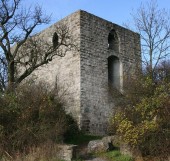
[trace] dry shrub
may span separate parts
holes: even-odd
[[[59,159],[58,153],[60,149],[59,149],[58,145],[53,143],[54,142],[47,142],[47,143],[40,145],[37,147],[32,147],[29,149],[29,153],[24,155],[24,153],[18,155],[15,160],[18,161],[23,161],[21,160],[28,161],[33,161],[37,160],[37,161],[39,160],[46,161],[50,160],[48,161],[59,161],[58,157]]]
[[[69,125],[68,119],[68,115],[65,114],[64,107],[64,100],[57,95],[56,89],[49,90],[51,89],[47,84],[43,83],[36,84],[32,83],[28,83],[23,85],[22,85],[15,90],[15,92],[7,93],[0,96],[0,136],[1,144],[0,142],[1,156],[4,151],[12,153],[13,152],[15,153],[17,150],[22,151],[27,151],[30,147],[37,146],[49,140],[53,141],[58,143],[63,141],[63,136],[68,129]]]
[[[36,146],[30,147],[27,151],[27,152],[22,151],[24,152],[20,153],[22,152],[16,152],[14,156],[10,156],[7,152],[5,154],[4,152],[3,161],[11,161],[9,160],[14,161],[57,161],[61,160],[59,158],[58,152],[60,151],[60,147],[56,144],[50,141],[47,142],[42,144],[37,147]]]

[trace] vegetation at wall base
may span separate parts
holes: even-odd
[[[158,80],[154,82],[149,76],[144,76],[140,79],[132,79],[127,83],[128,87],[125,91],[123,97],[124,102],[121,102],[121,106],[118,107],[111,121],[111,125],[113,132],[120,136],[123,141],[128,144],[133,148],[138,148],[141,152],[144,157],[148,156],[155,157],[159,157],[166,158],[170,153],[170,83],[163,81],[158,81]]]
[[[77,129],[75,121],[69,122],[68,120],[74,119],[65,113],[64,106],[64,99],[57,95],[56,89],[49,90],[50,88],[48,84],[42,83],[36,84],[28,82],[21,85],[12,92],[4,93],[0,95],[0,141],[1,139],[0,146],[0,157],[8,155],[13,157],[18,153],[22,153],[22,152],[26,154],[30,152],[30,149],[34,148],[35,149],[42,146],[48,142],[51,142],[53,145],[57,143],[63,143],[64,137],[71,133],[72,129],[70,127]]]

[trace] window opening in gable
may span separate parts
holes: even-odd
[[[109,58],[108,56],[108,81],[111,86],[117,89],[120,89],[120,61],[118,57],[114,56],[110,56]]]
[[[53,34],[52,41],[54,50],[58,45],[58,36],[56,32]]]
[[[117,34],[115,30],[113,30],[115,29],[111,30],[108,36],[108,49],[114,50],[116,52],[120,51],[119,50],[119,43]]]

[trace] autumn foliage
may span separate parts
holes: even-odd
[[[111,129],[122,138],[123,141],[131,146],[131,147],[140,149],[143,156],[151,156],[158,157],[156,156],[167,157],[170,153],[170,83],[162,81],[153,82],[153,80],[148,76],[143,76],[137,79],[133,78],[127,83],[128,85],[124,92],[122,100],[121,105],[117,104],[117,109],[113,116],[111,120]]]

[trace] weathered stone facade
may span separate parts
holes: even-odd
[[[45,37],[50,40],[55,30],[54,26],[63,23],[67,25],[72,32],[77,43],[79,50],[77,51],[71,51],[64,57],[56,57],[52,62],[47,65],[42,67],[34,73],[41,79],[43,79],[53,84],[54,84],[57,76],[57,83],[67,91],[67,99],[66,110],[73,115],[82,129],[93,134],[104,134],[106,130],[106,125],[111,113],[114,108],[114,102],[109,100],[108,93],[108,84],[109,80],[114,87],[121,91],[123,90],[123,79],[124,75],[133,73],[141,58],[140,53],[140,38],[138,34],[120,26],[81,10],[80,10],[65,18],[40,33]]]

